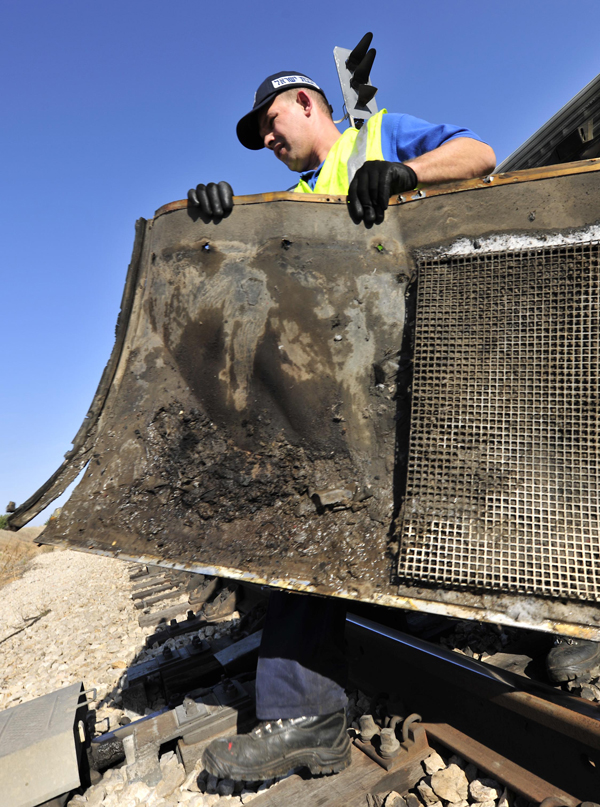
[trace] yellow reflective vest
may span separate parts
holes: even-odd
[[[315,187],[311,189],[307,182],[301,179],[295,188],[293,192],[325,194],[347,194],[350,183],[356,172],[367,160],[384,160],[382,149],[381,140],[382,117],[388,110],[383,109],[369,119],[365,125],[359,130],[354,128],[347,129],[336,142],[329,152],[320,171]]]

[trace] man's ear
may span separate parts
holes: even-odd
[[[303,108],[304,114],[308,117],[312,112],[314,107],[314,103],[312,99],[303,89],[298,89],[296,101]]]

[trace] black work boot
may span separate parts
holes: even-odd
[[[557,637],[555,645],[548,655],[546,661],[546,667],[549,678],[555,683],[560,683],[576,679],[583,675],[600,671],[600,644],[586,640],[563,637]]]
[[[351,765],[351,747],[347,732],[345,709],[330,715],[263,721],[248,734],[213,740],[203,753],[203,764],[208,772],[220,778],[228,778],[237,781],[259,781],[283,775],[293,768],[307,766],[312,774],[323,774],[336,773]]]

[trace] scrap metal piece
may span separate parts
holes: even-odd
[[[254,689],[253,682],[242,684],[235,680],[227,680],[213,688],[210,692],[197,696],[192,691],[181,705],[171,710],[164,710],[123,726],[94,739],[91,744],[92,757],[101,765],[114,764],[126,756],[128,781],[143,781],[150,786],[156,785],[160,779],[159,751],[162,744],[181,738],[184,746],[191,746],[182,757],[188,772],[201,754],[204,747],[212,738],[237,728],[242,729],[251,723],[254,716]]]
[[[83,683],[76,683],[59,690],[0,712],[0,790],[2,803],[14,807],[33,807],[77,788],[80,784],[80,761],[84,754],[85,732],[85,718],[88,707],[87,701],[81,699],[85,692]]]
[[[350,126],[359,128],[373,115],[377,113],[377,104],[374,99],[377,89],[370,83],[369,76],[376,53],[374,49],[368,50],[373,34],[367,33],[353,50],[339,47],[335,47],[333,53],[347,115],[350,121]]]
[[[344,197],[280,194],[236,198],[233,214],[217,224],[204,221],[181,201],[165,206],[145,226],[133,301],[117,366],[96,427],[93,462],[61,513],[42,534],[46,542],[179,569],[391,606],[600,639],[600,610],[596,601],[582,599],[567,585],[565,600],[544,589],[506,591],[503,581],[493,580],[483,596],[478,579],[434,581],[425,574],[398,575],[398,559],[406,544],[398,523],[405,490],[411,394],[419,395],[418,384],[412,385],[411,331],[403,328],[407,303],[412,316],[416,294],[410,283],[429,261],[465,254],[488,256],[469,263],[481,276],[473,286],[485,287],[484,269],[500,253],[546,250],[539,260],[553,262],[554,247],[592,244],[600,239],[600,162],[592,160],[556,171],[545,168],[496,178],[492,184],[478,179],[449,188],[428,188],[426,198],[391,205],[377,233],[352,224]],[[551,541],[542,564],[565,566],[567,576],[579,573],[578,562]],[[577,551],[594,552],[596,535],[579,533]],[[512,486],[499,486],[503,512],[510,513]],[[431,334],[433,354],[445,327],[443,320]],[[435,545],[438,559],[445,550],[441,533]],[[562,539],[568,543],[571,525],[564,523]],[[19,524],[34,513],[20,509]],[[513,290],[510,305],[521,305]],[[509,386],[501,393],[510,405]],[[599,449],[590,441],[588,456]]]

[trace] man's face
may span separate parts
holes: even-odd
[[[277,158],[287,165],[290,170],[300,172],[307,170],[312,154],[311,132],[304,106],[298,101],[294,95],[277,95],[271,105],[260,113],[259,120],[259,132],[264,142],[265,147],[271,149]]]

